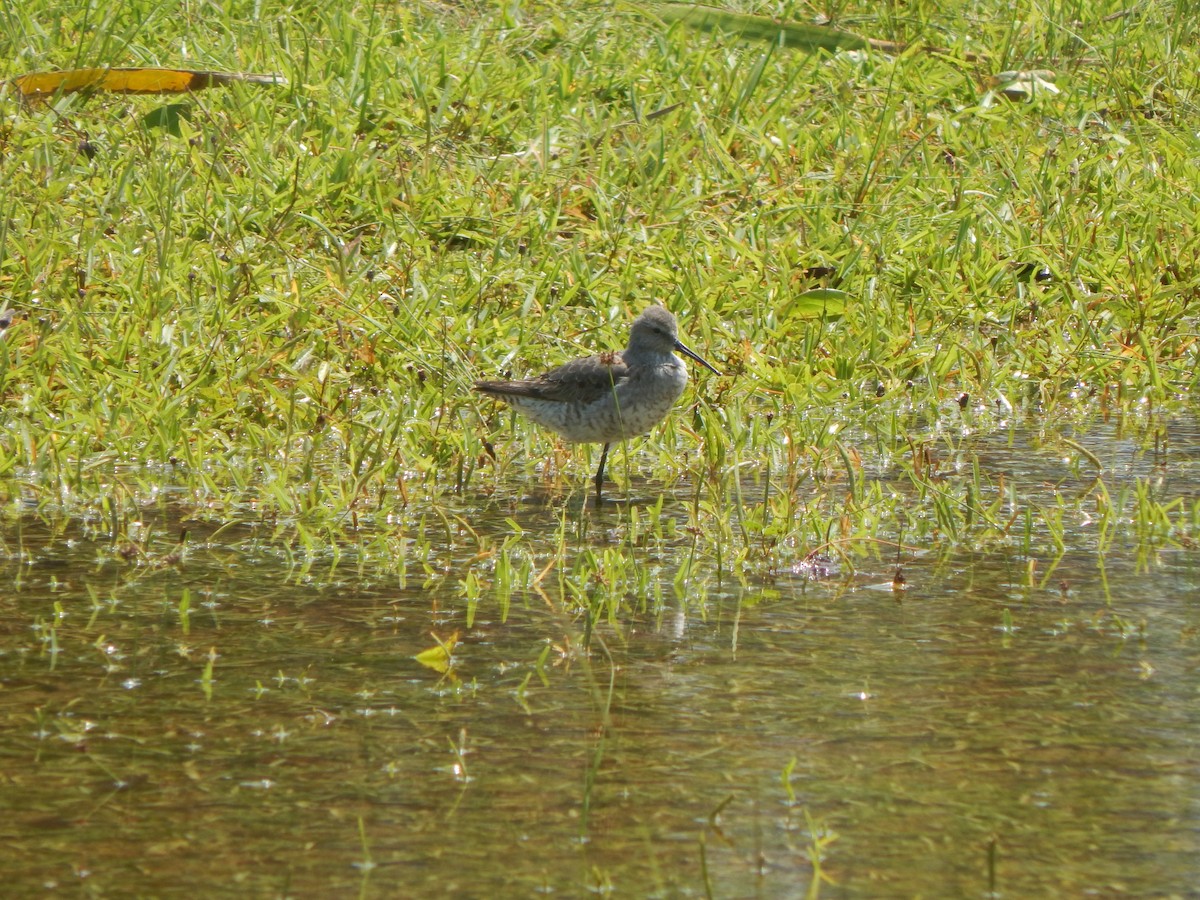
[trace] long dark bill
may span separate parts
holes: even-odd
[[[715,374],[720,376],[722,373],[700,356],[685,345],[680,340],[675,341],[674,349],[701,365],[708,369]]]

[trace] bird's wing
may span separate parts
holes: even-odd
[[[566,403],[589,403],[610,392],[628,377],[628,369],[617,352],[572,361],[542,375],[522,381],[480,381],[475,384],[475,390],[497,397],[520,397]]]

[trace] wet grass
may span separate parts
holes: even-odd
[[[1025,558],[1061,556],[1065,532],[1084,520],[1095,545],[1190,546],[1200,525],[1197,496],[1088,450],[1096,428],[1157,454],[1175,416],[1193,416],[1198,354],[1196,24],[1176,6],[952,7],[935,4],[829,10],[840,26],[874,37],[937,42],[947,53],[812,55],[665,26],[633,6],[391,7],[294,3],[280,18],[256,19],[250,6],[175,15],[153,2],[61,12],[34,1],[0,15],[5,77],[61,65],[178,63],[286,75],[287,88],[233,87],[175,100],[78,95],[24,109],[8,94],[0,139],[0,287],[11,315],[0,339],[0,488],[6,552],[20,554],[20,518],[83,524],[129,562],[176,565],[198,528],[280,556],[305,576],[349,565],[457,594],[470,612],[531,586],[612,620],[623,604],[658,604],[664,581],[691,598],[730,581],[768,583],[777,573],[815,564],[902,563],[908,554],[1002,550]],[[685,339],[730,375],[701,373],[666,424],[614,454],[612,496],[630,498],[598,513],[585,507],[596,448],[569,448],[468,389],[475,377],[533,373],[577,354],[622,346],[630,317],[655,300],[678,313]],[[1025,441],[1048,489],[1019,496],[987,457],[990,441]],[[1053,67],[1061,91],[1009,102],[988,91],[992,74]],[[850,295],[843,316],[813,317],[796,296],[828,286]],[[472,527],[479,514],[512,523],[499,535]],[[172,129],[146,116],[182,101]]]

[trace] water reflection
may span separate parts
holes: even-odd
[[[792,568],[743,584],[728,579],[676,593],[674,578],[689,547],[686,488],[665,500],[662,515],[676,524],[640,544],[651,588],[586,630],[580,597],[604,585],[561,591],[571,572],[530,582],[557,550],[541,504],[493,500],[495,516],[473,515],[474,531],[498,543],[521,527],[525,566],[503,616],[491,592],[479,599],[469,627],[461,580],[478,551],[450,527],[426,537],[432,574],[414,562],[405,579],[344,563],[298,577],[265,539],[192,525],[191,550],[179,565],[122,559],[98,532],[24,522],[6,531],[0,593],[0,714],[4,719],[6,876],[19,894],[57,885],[95,893],[242,892],[255,895],[557,895],[803,897],[820,867],[822,896],[986,895],[991,883],[1006,896],[1191,894],[1200,877],[1198,672],[1200,558],[1183,544],[1145,554],[1130,540],[1110,542],[1102,559],[1094,532],[1078,528],[1065,555],[1033,567],[1016,553],[904,554],[905,591],[887,590],[896,562],[888,553],[851,567]],[[1102,429],[1079,439],[1121,479],[1162,477],[1180,497],[1196,490],[1196,432],[1173,437],[1166,452]],[[980,439],[978,464],[1020,482],[1023,497],[1058,490],[1064,476],[1028,434]],[[571,554],[623,551],[629,511],[593,514],[579,508],[565,512]],[[453,678],[423,668],[412,657],[457,630]],[[180,523],[162,523],[152,556],[167,557]]]

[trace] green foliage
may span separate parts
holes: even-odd
[[[243,84],[172,98],[73,94],[25,107],[0,83],[0,554],[10,591],[2,594],[12,888],[153,896],[190,892],[326,896],[373,893],[396,894],[691,896],[922,894],[1045,896],[1194,891],[1194,814],[1178,784],[1194,767],[1194,628],[1200,187],[1197,10],[1188,3],[783,3],[719,11],[668,4],[173,3],[28,0],[0,5],[0,79],[63,67],[160,65],[284,75],[286,86]],[[571,447],[470,390],[473,379],[534,373],[574,356],[623,346],[631,317],[656,300],[678,314],[683,339],[727,375],[700,372],[663,425],[610,453],[606,507],[588,504],[598,447]]]
[[[705,535],[670,572],[770,570],[818,550],[876,540],[1014,547],[1057,521],[1019,496],[1015,515],[978,452],[987,435],[1085,433],[1090,421],[1186,408],[1197,379],[1197,231],[1193,26],[1159,5],[1111,16],[1107,5],[1045,10],[918,5],[902,20],[891,9],[830,7],[833,23],[861,35],[944,47],[942,54],[809,53],[746,28],[795,20],[795,12],[717,13],[714,33],[665,25],[650,13],[691,20],[693,13],[673,3],[634,9],[548,5],[422,10],[364,4],[301,4],[269,22],[244,5],[172,16],[153,3],[63,10],[33,1],[0,17],[5,77],[54,66],[175,64],[286,75],[286,88],[241,84],[171,100],[75,95],[21,109],[9,95],[1,138],[0,285],[13,318],[0,343],[0,495],[46,517],[82,518],[104,505],[116,530],[151,505],[168,517],[257,525],[313,554],[350,540],[364,553],[388,544],[371,530],[400,523],[419,536],[427,515],[490,504],[502,516],[530,488],[583,498],[590,452],[570,450],[468,390],[474,377],[536,371],[577,354],[622,346],[629,318],[657,299],[679,313],[685,339],[730,376],[701,375],[673,417],[611,467],[615,478],[680,491],[682,526]],[[571,589],[597,612],[622,597],[646,600],[646,584],[601,554],[585,563],[605,590]],[[464,592],[508,604],[513,576],[545,565],[506,543],[492,582],[463,581]],[[1188,531],[1187,514],[1167,496],[1141,532],[1157,542]],[[1055,80],[1060,92],[983,102],[1001,69],[1011,82]],[[387,548],[380,557],[408,572],[419,558]],[[798,21],[794,36],[812,38],[823,26]]]

